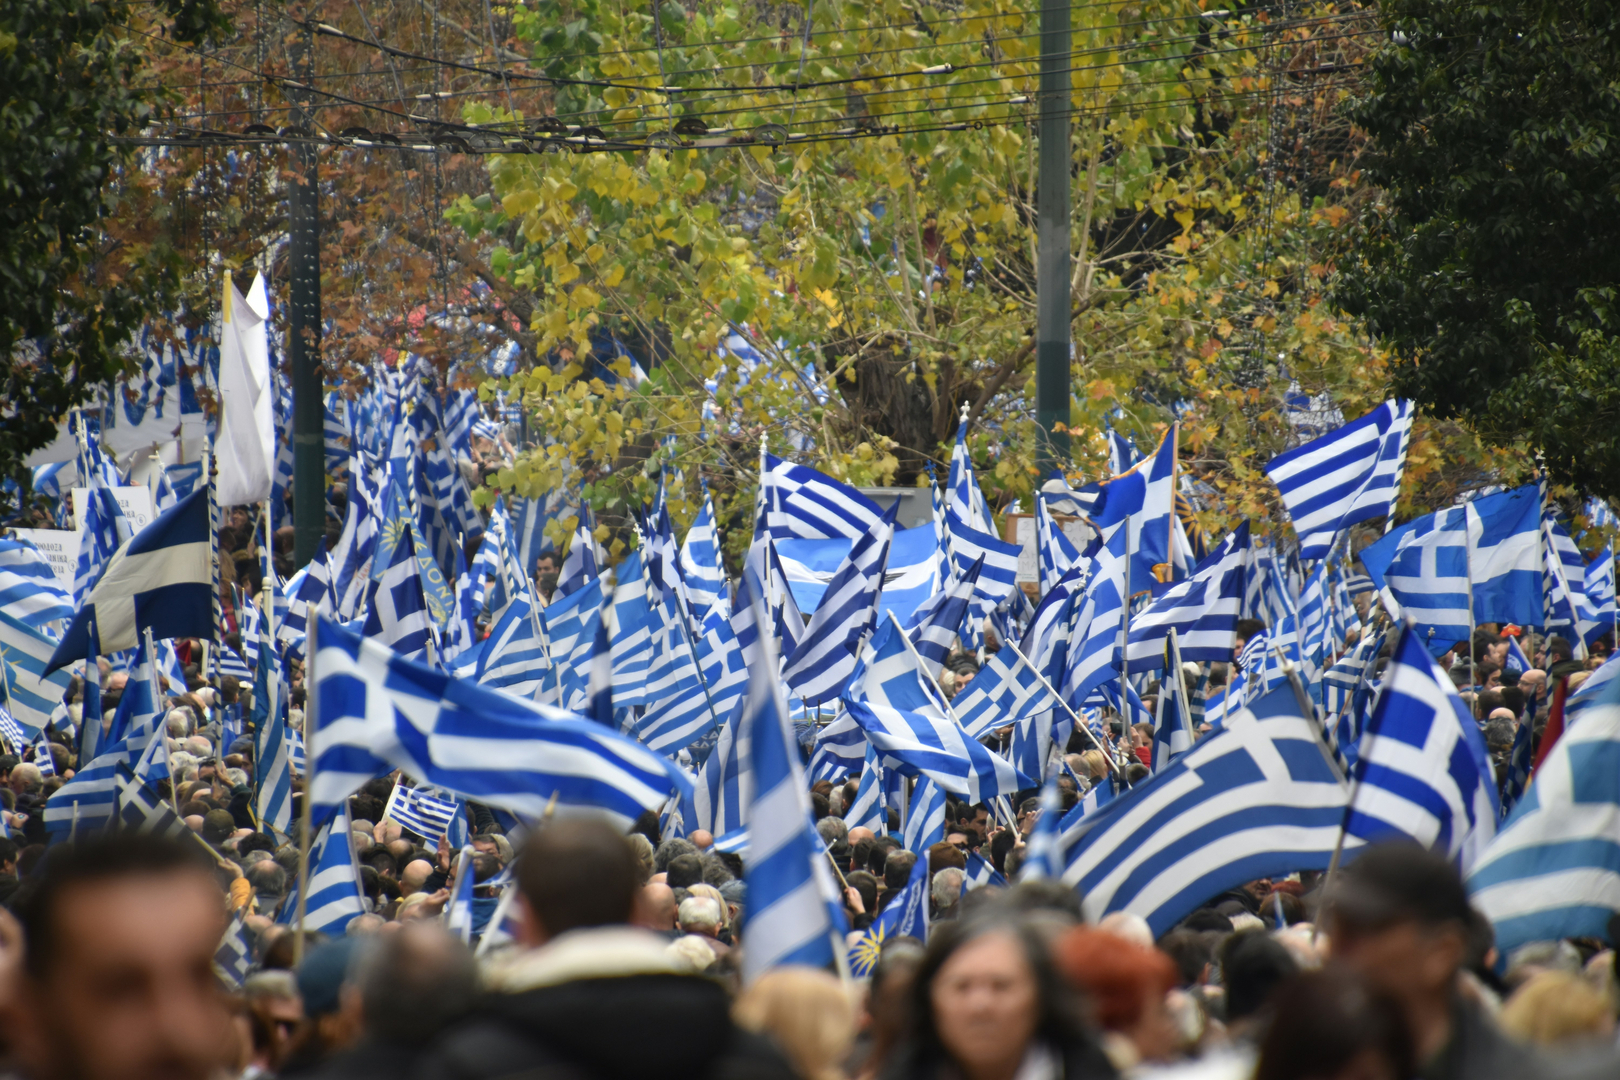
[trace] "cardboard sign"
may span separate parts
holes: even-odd
[[[82,541],[82,531],[17,528],[11,531],[16,538],[30,542],[38,549],[48,562],[60,585],[71,595],[74,583],[78,558]]]
[[[1004,540],[1021,546],[1018,564],[1016,580],[1019,584],[1039,583],[1039,558],[1036,546],[1035,518],[1033,514],[1009,513],[1004,516]],[[1090,540],[1092,529],[1082,520],[1075,516],[1054,514],[1054,520],[1061,530],[1079,550],[1084,550]]]
[[[155,517],[151,491],[145,485],[135,486],[119,486],[111,489],[124,515],[129,521],[133,533],[139,533]],[[82,528],[88,499],[88,488],[76,487],[71,490],[75,522]]]

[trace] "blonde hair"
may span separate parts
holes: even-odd
[[[804,966],[784,966],[768,971],[742,993],[733,1008],[733,1018],[740,1027],[769,1036],[788,1058],[796,1073],[805,1080],[840,1080],[844,1076],[840,1066],[849,1053],[855,1034],[854,1008],[840,980],[827,972]]]
[[[1544,971],[1525,982],[1510,998],[1499,1015],[1503,1031],[1523,1042],[1544,1047],[1552,1047],[1571,1042],[1611,1038],[1616,1022],[1610,1002],[1581,976],[1561,971]]]
[[[705,884],[695,884],[688,887],[689,897],[703,897],[711,899],[716,903],[719,912],[717,929],[724,929],[728,928],[727,904],[719,889],[711,885]]]

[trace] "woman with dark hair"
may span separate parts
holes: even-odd
[[[1057,972],[1040,937],[1023,922],[1003,911],[989,911],[978,917],[935,926],[913,989],[911,1036],[884,1071],[885,1080],[1009,1080],[1020,1075],[1079,1080],[1106,1080],[1116,1073],[1085,1023],[1073,992]]]
[[[1282,985],[1274,996],[1275,1014],[1262,1044],[1254,1080],[1405,1080],[1416,1072],[1414,1044],[1399,1006],[1347,971],[1329,969],[1300,974]]]

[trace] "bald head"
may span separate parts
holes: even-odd
[[[711,833],[705,830],[700,829],[689,834],[688,839],[693,845],[701,851],[709,849],[712,846],[714,839]]]
[[[433,871],[432,864],[425,860],[417,859],[408,863],[401,874],[399,881],[402,894],[407,896],[411,894],[422,890]]]
[[[652,883],[643,887],[638,896],[634,923],[652,931],[666,932],[674,929],[677,913],[677,907],[673,890],[666,883]]]
[[[864,839],[870,840],[875,839],[876,833],[871,829],[863,826],[859,826],[849,830],[848,837],[848,843],[852,846]]]

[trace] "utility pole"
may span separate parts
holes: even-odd
[[[325,526],[324,393],[321,357],[322,318],[321,309],[318,167],[309,94],[304,88],[293,87],[290,94],[296,106],[292,113],[292,125],[297,132],[288,152],[294,181],[289,185],[289,289],[287,346],[294,402],[293,431],[293,515],[295,531],[295,565],[302,566],[315,556]],[[293,57],[306,87],[311,82],[313,57],[313,30],[299,27],[292,43]]]
[[[1043,433],[1042,482],[1051,468],[1068,464],[1069,434],[1054,429],[1070,420],[1070,257],[1071,67],[1070,0],[1041,0],[1038,214],[1036,380],[1036,416]]]

